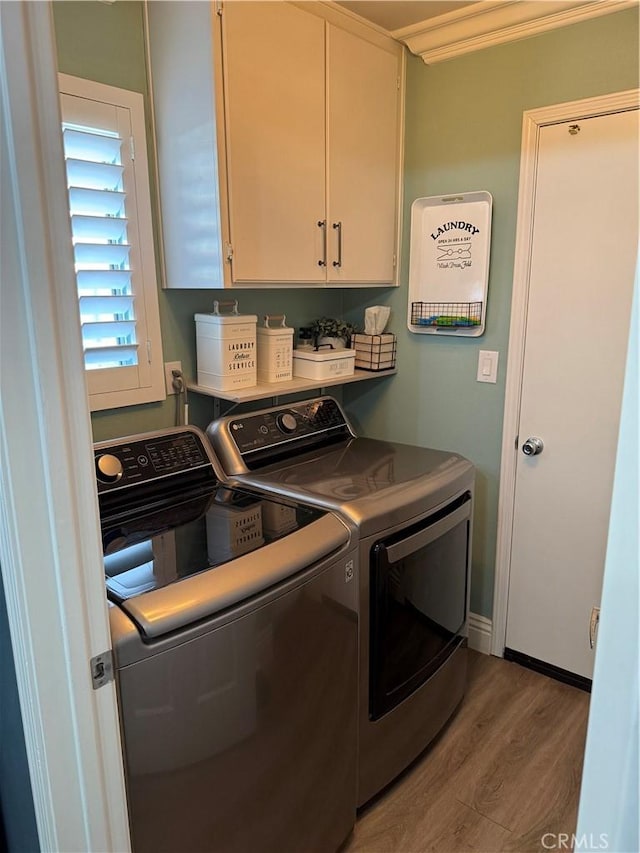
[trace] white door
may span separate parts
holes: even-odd
[[[506,638],[506,648],[591,679],[594,653],[589,644],[590,611],[600,600],[638,237],[638,111],[629,111],[541,127],[535,194],[535,206],[516,474]],[[544,446],[540,454],[528,456],[522,451],[529,437],[541,438]]]

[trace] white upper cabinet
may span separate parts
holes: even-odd
[[[317,223],[325,218],[325,21],[286,2],[233,2],[223,5],[222,18],[225,131],[228,177],[230,240],[233,252],[231,264],[234,281],[258,283],[288,281],[324,283],[326,270],[317,263],[323,258],[324,228]]]
[[[152,0],[145,4],[147,40],[156,147],[163,250],[163,286],[173,288],[222,288],[230,283],[227,266],[223,261],[223,222],[226,217],[225,202],[224,168],[219,168],[218,138],[222,131],[222,110],[216,111],[214,68],[214,9],[212,3]]]
[[[402,135],[403,48],[392,40],[322,3],[252,2],[216,3],[148,2],[150,57],[155,114],[167,287],[397,285]]]
[[[329,231],[328,281],[332,283],[360,283],[389,284],[395,281],[396,240],[398,220],[399,152],[399,117],[401,72],[398,53],[387,50],[327,23],[327,165],[328,175],[327,208]]]

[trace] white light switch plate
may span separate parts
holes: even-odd
[[[497,372],[499,353],[496,351],[490,351],[480,350],[478,358],[477,381],[479,382],[496,383],[497,379]]]

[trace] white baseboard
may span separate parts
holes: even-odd
[[[487,655],[491,654],[492,628],[492,620],[479,614],[469,613],[468,626],[469,630],[468,637],[468,644],[470,648]]]

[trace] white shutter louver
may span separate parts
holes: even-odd
[[[138,365],[134,296],[131,284],[130,253],[121,150],[123,139],[113,131],[97,128],[75,127],[68,123],[63,123],[63,140],[66,162],[70,212],[85,358],[85,366],[88,370]]]

